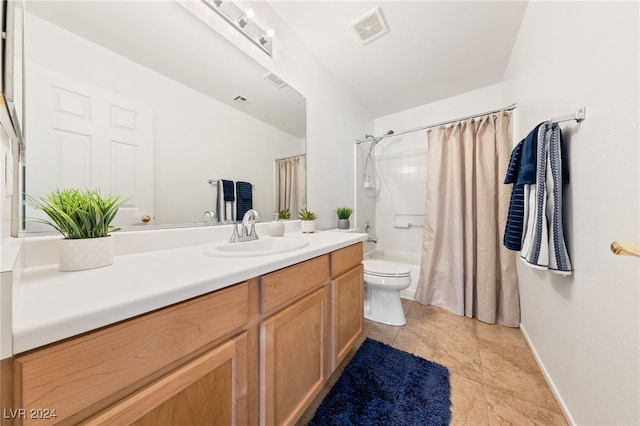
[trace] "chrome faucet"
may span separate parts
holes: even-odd
[[[251,209],[244,214],[241,225],[240,231],[238,231],[238,223],[234,224],[233,233],[229,240],[230,243],[237,242],[241,242],[246,241],[255,240],[259,238],[255,230],[255,223],[260,221],[261,217],[258,211]]]
[[[369,221],[366,221],[364,225],[365,231],[368,235],[370,229],[372,229],[373,228]],[[368,242],[377,243],[377,238],[369,236],[366,241]]]

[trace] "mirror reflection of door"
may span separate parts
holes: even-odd
[[[26,122],[39,124],[30,127],[28,156],[27,160],[29,168],[40,172],[31,174],[26,182],[26,193],[37,198],[57,188],[99,189],[104,193],[118,194],[128,199],[122,207],[113,223],[117,226],[133,225],[139,223],[143,215],[153,216],[153,128],[151,107],[79,80],[71,78],[45,67],[32,63],[27,68],[27,79],[31,85],[27,95]],[[27,217],[40,217],[42,213],[27,206]]]

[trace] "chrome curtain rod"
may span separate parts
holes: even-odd
[[[356,144],[370,141],[383,139],[387,137],[395,136],[440,126],[483,116],[499,112],[512,110],[516,108],[516,104],[509,105],[511,106],[486,112],[446,121],[400,132],[380,136],[373,139],[356,140]],[[586,118],[586,107],[581,107],[576,113],[557,117],[550,119],[551,123],[557,123],[574,120],[579,123]]]
[[[449,120],[429,125],[400,132],[396,132],[388,135],[384,135],[373,138],[376,139],[383,139],[387,137],[391,137],[414,132],[453,123],[483,116],[503,111],[508,111],[512,110],[516,108],[516,104],[512,104],[508,106],[503,108],[502,108],[486,112],[471,115],[459,118]],[[365,140],[356,140],[356,144],[373,141],[373,139],[363,139]]]
[[[275,161],[278,161],[290,159],[302,157],[304,157],[306,156],[306,152],[305,154],[299,154],[297,155],[280,158],[275,158]]]

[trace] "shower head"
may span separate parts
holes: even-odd
[[[374,145],[381,141],[384,137],[394,134],[394,132],[393,130],[389,130],[381,137],[377,137],[377,138],[371,135],[367,134],[365,134],[365,139],[372,139]]]

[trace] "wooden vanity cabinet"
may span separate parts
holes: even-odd
[[[243,425],[248,424],[247,417],[247,338],[246,333],[242,333],[184,365],[131,396],[115,404],[82,424],[86,425],[123,426],[127,425],[138,426],[211,425]]]
[[[14,357],[13,370],[14,407],[25,410],[25,414],[9,419],[17,425],[76,424],[115,404],[152,383],[163,380],[211,347],[219,345],[242,331],[248,322],[249,285],[245,282],[91,332],[37,349]],[[33,409],[55,411],[55,416],[39,417]],[[192,368],[188,374],[202,374],[202,369]],[[247,356],[233,355],[243,360]],[[174,384],[181,381],[171,379]],[[208,368],[217,369],[206,363]]]
[[[261,311],[266,314],[260,324],[260,424],[266,425],[294,424],[321,389],[330,374],[330,325],[329,308],[330,255],[324,255],[263,276],[260,281],[261,297]]]
[[[354,245],[195,298],[3,360],[3,370],[12,374],[2,374],[3,401],[11,401],[11,407],[3,406],[2,425],[20,426],[61,424],[158,426],[163,425],[267,425],[294,424],[321,390],[335,367],[357,342],[362,332],[362,243]],[[44,418],[31,416],[32,410],[55,410],[55,417]],[[7,390],[12,398],[5,398]]]
[[[294,424],[321,390],[332,372],[361,338],[363,329],[363,294],[364,290],[362,260],[363,254],[363,244],[358,243],[297,265],[272,273],[261,278],[261,311],[268,313],[284,305],[289,306],[262,320],[260,327],[261,339],[260,366],[261,370],[260,409],[261,424],[266,425]]]
[[[294,424],[321,390],[329,375],[329,289],[327,285],[319,289],[265,320],[261,324],[261,339],[263,343],[260,354],[261,364],[261,425],[287,425]]]
[[[332,343],[331,358],[331,372],[336,368],[362,336],[364,321],[363,303],[364,289],[362,257],[363,259],[363,244],[359,243],[333,252],[331,254],[331,336]]]

